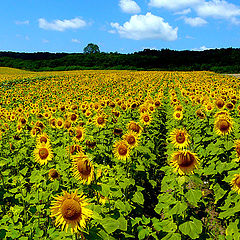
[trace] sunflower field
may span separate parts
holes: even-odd
[[[86,239],[90,240],[139,239],[186,240],[191,239],[226,240],[240,240],[240,119],[239,78],[207,72],[107,71],[100,70],[36,73],[0,67],[0,239],[12,240],[45,239]]]

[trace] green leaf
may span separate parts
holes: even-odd
[[[219,200],[223,197],[224,197],[224,196],[227,191],[223,190],[218,183],[216,183],[213,188],[215,199],[214,203],[216,204],[218,201]]]
[[[140,240],[145,239],[145,237],[149,236],[149,231],[150,230],[146,229],[143,228],[139,230],[138,235],[138,239]]]
[[[233,222],[229,223],[229,224],[226,230],[226,235],[228,236],[232,236],[234,240],[240,239],[240,230],[238,226],[239,222],[239,220],[237,219]]]
[[[196,219],[192,217],[193,221],[189,221],[184,223],[179,226],[179,230],[185,235],[187,235],[193,239],[195,239],[199,237],[199,233],[200,235],[202,231],[202,223],[201,221]]]
[[[162,227],[162,231],[167,232],[169,233],[174,232],[177,230],[177,226],[173,221],[172,219],[166,219],[168,220],[164,220],[160,222],[160,224]]]
[[[198,206],[197,204],[201,198],[202,197],[202,193],[201,190],[197,190],[191,189],[185,194],[185,196],[189,203],[196,207]]]
[[[183,203],[181,202],[177,202],[177,203],[173,208],[169,210],[168,215],[170,216],[174,214],[181,214],[187,209],[188,205],[184,202]]]
[[[111,234],[112,233],[119,228],[119,224],[118,221],[110,217],[105,217],[107,218],[104,218],[101,222],[102,225],[108,234]]]
[[[119,224],[119,229],[123,231],[127,231],[127,220],[122,216],[117,219],[117,220]]]
[[[181,240],[181,235],[178,233],[168,233],[164,238],[163,236],[162,240]]]
[[[123,211],[125,211],[125,205],[122,201],[118,199],[115,203],[115,207]]]
[[[136,192],[133,197],[132,200],[134,202],[142,205],[144,202],[144,198],[142,193],[140,192]]]

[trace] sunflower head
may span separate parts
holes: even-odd
[[[232,120],[228,117],[219,117],[217,118],[216,118],[214,123],[214,127],[216,134],[221,135],[225,135],[229,134],[232,130],[233,126],[233,124]]]
[[[87,156],[82,153],[78,153],[77,155],[73,155],[72,158],[72,168],[73,174],[75,178],[81,181],[85,184],[90,184],[94,177],[94,169],[92,164],[90,160]]]
[[[195,168],[197,168],[198,164],[199,164],[199,160],[196,155],[196,154],[188,150],[180,150],[172,154],[171,164],[174,168],[175,166],[175,172],[177,172],[181,175],[183,175],[187,173],[192,173]]]
[[[204,119],[206,116],[206,114],[200,109],[199,108],[196,112],[197,117],[201,119]]]
[[[53,181],[56,179],[59,179],[60,178],[60,174],[59,173],[56,169],[52,168],[51,170],[50,168],[48,175],[50,180]]]
[[[131,121],[129,122],[127,127],[129,131],[132,131],[138,134],[141,134],[142,130],[142,127],[137,123],[133,121]]]
[[[47,162],[52,160],[53,156],[53,153],[51,147],[49,143],[42,143],[37,145],[35,150],[34,151],[34,155],[36,162],[37,162],[41,165],[47,164]]]
[[[130,155],[130,149],[128,143],[125,141],[121,140],[117,142],[114,145],[114,147],[113,152],[115,157],[119,160],[126,160]]]
[[[173,115],[174,119],[179,120],[181,120],[183,117],[183,115],[182,111],[174,111]]]
[[[85,129],[82,127],[76,127],[75,130],[75,140],[78,141],[82,141],[84,138],[85,133]]]
[[[78,195],[77,190],[73,193],[69,193],[64,191],[62,197],[60,194],[56,197],[54,197],[55,201],[52,201],[51,204],[52,205],[50,209],[51,211],[51,217],[56,217],[55,225],[58,226],[56,227],[61,226],[62,230],[64,230],[67,232],[70,227],[72,233],[80,231],[85,228],[86,228],[86,223],[88,219],[90,219],[93,213],[93,211],[85,207],[89,205],[86,199],[81,195],[83,194]]]
[[[37,142],[40,144],[44,144],[42,143],[46,144],[50,142],[48,135],[45,133],[41,133],[43,134],[39,134],[37,137]]]
[[[152,116],[147,112],[140,115],[140,121],[145,125],[150,125],[150,124],[152,120]]]
[[[233,179],[231,181],[230,185],[232,186],[232,190],[238,193],[239,195],[240,193],[240,174],[235,174]]]
[[[97,127],[103,128],[106,124],[106,120],[104,116],[102,115],[96,115],[95,119],[94,117],[94,122]]]
[[[240,158],[240,140],[237,140],[235,143],[235,146],[236,154],[239,162]]]
[[[190,142],[189,137],[189,135],[185,129],[174,129],[170,134],[170,138],[172,145],[173,143],[175,147],[180,149],[184,148],[188,146]]]
[[[123,140],[125,140],[127,144],[128,144],[130,148],[133,148],[137,146],[138,144],[138,136],[135,132],[131,131],[127,133],[123,136]]]
[[[223,107],[225,103],[223,99],[220,98],[216,100],[215,103],[218,109],[219,107],[219,109],[223,108]]]

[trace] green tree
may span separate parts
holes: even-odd
[[[84,50],[84,53],[99,53],[100,51],[98,45],[91,43],[90,43],[84,48],[83,52]]]

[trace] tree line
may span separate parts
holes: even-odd
[[[200,71],[204,70],[225,73],[240,73],[240,48],[223,48],[221,49],[211,49],[203,51],[193,51],[187,50],[181,51],[166,49],[157,50],[145,49],[141,51],[128,54],[121,54],[117,52],[112,52],[108,53],[97,51],[84,51],[84,53],[56,53],[42,52],[30,53],[8,52],[0,52],[0,66],[18,68],[27,70],[38,71],[70,70],[93,69],[110,69],[145,70],[154,70],[185,71]]]

